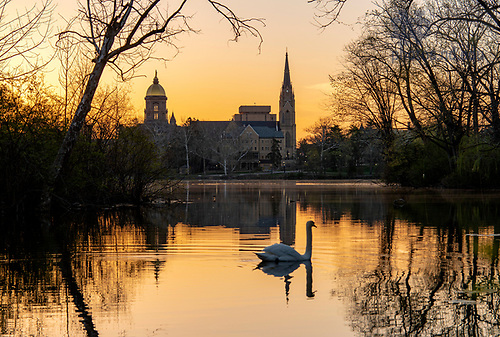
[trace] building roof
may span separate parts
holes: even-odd
[[[280,130],[280,123],[276,121],[236,121],[237,124],[243,126],[251,125],[253,127],[257,126],[258,127],[266,127],[275,129]]]
[[[202,121],[196,120],[194,123],[201,126],[201,127],[217,129],[223,129],[227,128],[231,121]]]
[[[283,132],[274,128],[272,128],[264,126],[251,126],[259,136],[259,138],[284,138]]]
[[[238,133],[242,132],[248,125],[255,131],[260,138],[284,138],[284,135],[279,126],[279,122],[271,121],[205,121],[196,121],[201,127],[212,132],[219,132],[227,130],[230,125],[234,125],[238,128],[233,130]]]
[[[147,90],[146,96],[166,96],[165,90],[164,89],[159,83],[159,81],[157,77],[157,73],[155,71],[155,76],[153,80],[153,84],[149,86],[149,87]]]
[[[284,138],[283,132],[281,131],[279,122],[273,121],[237,121],[236,124],[242,127],[251,126],[260,138]]]
[[[267,105],[243,105],[239,107],[239,112],[240,114],[245,113],[270,113],[271,109],[271,106]]]

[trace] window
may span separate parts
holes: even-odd
[[[155,111],[159,111],[158,103],[157,105],[156,102],[153,106],[153,110]],[[157,119],[156,117],[155,119]]]
[[[154,115],[154,119],[157,120],[158,118],[159,117],[157,112],[155,112]]]

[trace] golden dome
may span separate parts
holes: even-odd
[[[166,96],[165,90],[164,89],[159,83],[156,72],[155,73],[155,78],[153,79],[153,83],[147,90],[146,96]]]

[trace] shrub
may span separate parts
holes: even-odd
[[[399,183],[404,186],[420,187],[429,186],[433,186],[441,184],[443,179],[450,173],[450,165],[446,152],[433,143],[425,143],[420,139],[410,139],[403,137],[398,137],[394,142],[387,155],[387,163],[384,175],[384,179],[390,183]]]
[[[486,137],[464,137],[460,145],[456,168],[452,174],[445,181],[447,187],[478,188],[486,187],[489,188],[496,188],[500,187],[500,170],[499,166],[500,160],[500,148],[492,142]]]

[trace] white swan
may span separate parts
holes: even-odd
[[[307,237],[305,253],[303,255],[299,254],[296,250],[289,246],[281,243],[277,244],[274,244],[263,249],[263,252],[256,252],[255,254],[263,261],[271,261],[276,262],[285,261],[289,262],[294,261],[304,261],[311,260],[312,252],[312,227],[316,227],[313,221],[308,221],[306,224],[306,237]]]

